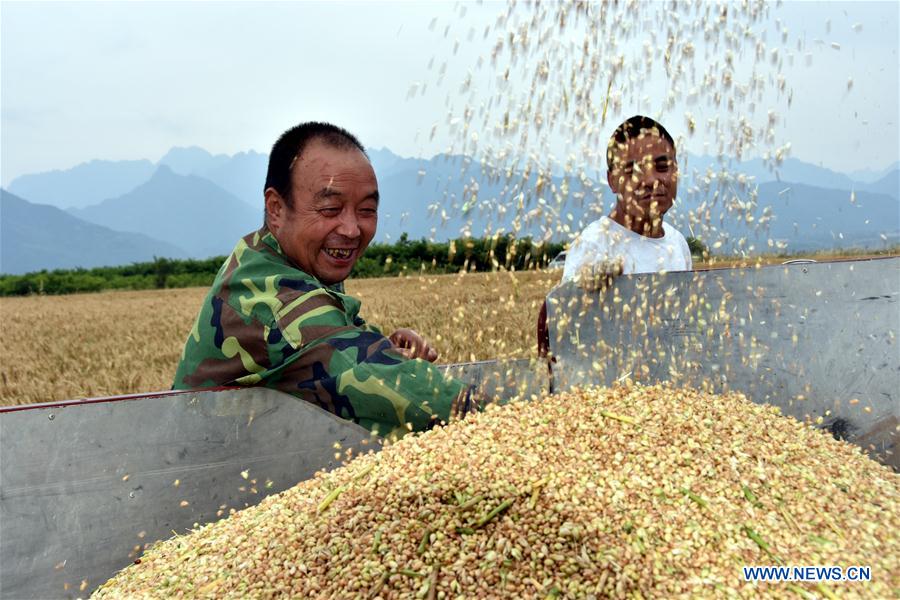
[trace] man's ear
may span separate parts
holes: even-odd
[[[275,188],[269,187],[264,193],[266,220],[269,230],[275,233],[282,225],[286,217],[287,206],[283,198]]]
[[[607,181],[609,186],[611,190],[614,194],[618,194],[618,185],[615,181],[612,175],[611,171],[607,171]]]

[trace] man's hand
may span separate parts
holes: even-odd
[[[397,330],[389,336],[389,339],[396,349],[407,358],[412,359],[418,358],[433,362],[438,358],[438,352],[421,336],[416,332],[410,329],[403,328]]]
[[[450,421],[464,419],[467,415],[478,412],[484,409],[491,399],[487,397],[474,385],[470,385],[460,393],[451,405],[450,417]]]
[[[623,262],[621,258],[603,260],[586,265],[580,270],[578,281],[579,286],[586,292],[604,291],[612,286],[615,278],[622,274],[623,270]]]

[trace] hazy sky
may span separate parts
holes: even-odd
[[[431,126],[444,121],[461,79],[481,55],[487,57],[497,34],[480,35],[506,6],[501,3],[402,2],[196,3],[156,2],[128,3],[24,3],[0,2],[0,82],[2,185],[21,174],[69,167],[91,159],[159,159],[170,147],[197,145],[213,152],[267,151],[280,132],[301,120],[322,119],[338,123],[358,134],[367,146],[386,146],[399,154],[431,156],[453,142],[440,134],[429,141]],[[791,108],[780,113],[779,136],[791,143],[793,156],[837,170],[880,169],[900,158],[898,33],[900,2],[787,2],[772,9],[772,17],[804,44],[794,62],[781,71],[794,91]],[[442,86],[436,83],[436,69],[427,67],[432,58],[449,64]],[[425,93],[409,94],[415,83],[426,83]],[[636,2],[635,12],[659,6]],[[488,82],[489,61],[479,71]],[[625,106],[626,117],[642,107]],[[467,31],[479,32],[470,41]]]

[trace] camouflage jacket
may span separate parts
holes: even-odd
[[[472,390],[461,382],[445,376],[432,364],[422,360],[408,360],[397,352],[386,336],[359,317],[360,301],[344,293],[342,284],[327,286],[292,264],[266,227],[241,239],[218,273],[188,337],[176,372],[173,390],[228,385],[262,385],[287,392],[382,435],[403,436],[409,423],[413,430],[428,429],[438,421],[463,416],[470,409]]]

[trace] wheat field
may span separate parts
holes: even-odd
[[[36,296],[0,299],[0,406],[165,390],[170,388],[183,345],[207,289],[201,288],[114,292],[61,296]],[[438,362],[446,363],[499,358],[536,356],[535,325],[542,300],[561,275],[561,271],[513,273],[505,272],[352,280],[346,283],[347,292],[363,300],[361,316],[387,333],[399,327],[409,327],[423,334],[441,352]]]

